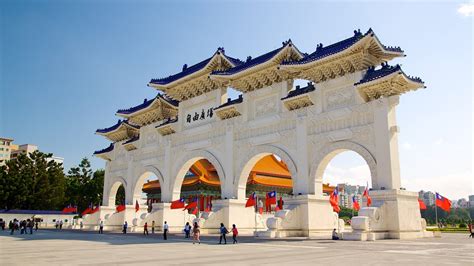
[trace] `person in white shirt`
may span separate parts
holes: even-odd
[[[163,231],[163,236],[164,240],[167,240],[167,235],[169,228],[169,227],[166,221],[164,222]]]

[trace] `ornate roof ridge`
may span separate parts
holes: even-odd
[[[123,124],[127,125],[128,126],[132,127],[139,130],[140,126],[130,124],[128,121],[129,120],[121,120],[120,118],[116,124],[112,126],[107,128],[98,129],[97,128],[96,133],[107,133],[113,131],[117,129]]]
[[[273,58],[273,57],[286,47],[293,47],[296,51],[302,55],[305,53],[301,53],[297,47],[292,43],[291,39],[287,39],[289,40],[282,42],[282,46],[271,51],[258,56],[254,58],[250,56],[248,56],[246,61],[243,63],[227,70],[221,71],[214,71],[210,74],[213,75],[231,75],[245,70],[258,65],[266,62]]]
[[[213,109],[216,110],[221,109],[221,108],[236,104],[244,102],[243,101],[243,97],[241,93],[238,97],[239,98],[234,99],[228,98],[226,103],[224,103],[219,106]]]
[[[241,60],[225,55],[225,51],[223,47],[219,47],[214,54],[210,57],[200,62],[188,67],[187,64],[184,64],[181,72],[169,76],[164,78],[161,78],[151,79],[150,83],[164,85],[170,83],[186,76],[194,73],[202,69],[217,55],[221,55],[231,62],[232,64],[237,65],[244,63]]]
[[[373,28],[369,28],[369,30],[364,34],[361,33],[360,29],[354,30],[354,34],[353,36],[332,44],[325,46],[320,42],[317,46],[316,51],[306,56],[299,61],[287,62],[283,62],[282,65],[293,65],[304,64],[322,59],[331,55],[336,54],[345,50],[352,46],[360,40],[367,36],[373,37],[381,44],[382,48],[388,51],[392,52],[403,53],[403,50],[399,47],[386,46],[382,44],[372,29]]]
[[[139,135],[137,135],[133,137],[122,144],[123,145],[125,145],[133,142],[139,140]]]
[[[126,109],[120,109],[115,113],[120,114],[129,114],[134,113],[141,110],[146,108],[150,106],[155,100],[160,98],[164,100],[170,104],[177,107],[179,103],[179,101],[168,98],[166,95],[164,96],[160,94],[158,94],[152,99],[148,100],[145,98],[143,103],[133,107]]]
[[[399,64],[397,64],[393,66],[388,65],[388,63],[382,63],[381,68],[375,70],[375,66],[370,67],[367,71],[362,79],[358,82],[353,85],[357,85],[355,86],[365,83],[382,78],[391,74],[398,72],[399,74],[403,74],[406,78],[414,82],[424,84],[424,82],[421,78],[412,76],[406,75]]]
[[[108,147],[101,150],[96,151],[93,153],[94,155],[99,154],[106,153],[112,151],[114,149],[114,145],[112,142]]]
[[[306,87],[301,88],[298,84],[298,86],[296,86],[295,90],[292,90],[288,92],[287,96],[286,96],[280,99],[283,100],[290,98],[307,93],[315,90],[315,87],[313,82],[308,82]]]

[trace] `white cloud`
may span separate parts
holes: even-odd
[[[474,2],[471,1],[470,3],[463,4],[458,8],[457,12],[465,16],[472,16],[474,12]]]
[[[413,177],[402,178],[402,186],[411,191],[417,191],[421,190],[437,192],[451,199],[467,198],[468,195],[474,194],[474,182],[473,175],[471,171],[463,171],[459,172],[446,175],[440,175]]]
[[[442,138],[440,138],[435,141],[435,145],[439,145],[444,144],[444,139]]]

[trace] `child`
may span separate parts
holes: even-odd
[[[232,231],[233,237],[232,235],[233,239],[233,244],[237,243],[237,238],[236,238],[238,234],[238,231],[235,224],[233,224],[232,227]]]
[[[200,232],[199,225],[195,221],[193,228],[193,244],[195,244],[196,239],[200,245]]]

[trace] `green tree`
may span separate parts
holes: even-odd
[[[0,206],[10,209],[20,208],[23,209],[55,209],[60,208],[63,203],[64,195],[64,183],[65,179],[63,171],[62,165],[51,160],[52,154],[47,154],[37,151],[27,155],[22,153],[14,160],[8,161],[5,166],[0,169],[0,174],[2,177],[0,180]]]
[[[68,172],[66,180],[66,204],[70,204],[77,205],[79,211],[82,211],[89,207],[90,204],[96,205],[100,203],[102,199],[104,175],[105,174],[104,170],[97,170],[93,172],[89,161],[87,158],[83,158],[77,167],[72,167]]]
[[[123,185],[120,185],[120,186],[117,191],[116,196],[116,200],[115,204],[118,205],[124,204],[125,200],[125,190]]]

